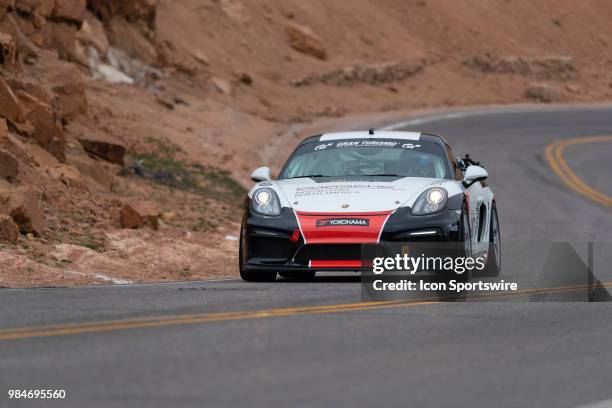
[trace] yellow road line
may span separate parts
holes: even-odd
[[[594,189],[586,184],[583,180],[578,177],[568,164],[563,156],[563,152],[567,147],[580,144],[599,143],[608,142],[612,141],[612,136],[591,136],[572,139],[561,140],[550,144],[546,147],[546,157],[551,168],[567,186],[582,195],[606,207],[612,207],[612,198],[601,192]]]
[[[366,302],[308,307],[285,308],[255,311],[227,312],[171,316],[167,317],[158,317],[82,323],[69,325],[45,326],[0,330],[0,340],[8,340],[87,333],[127,329],[158,327],[219,321],[244,320],[273,317],[278,317],[305,314],[316,314],[376,309],[390,306],[398,301],[382,301],[380,302]],[[413,306],[434,303],[436,301],[414,301],[410,302],[404,302],[404,306]]]
[[[430,299],[407,301],[390,301],[364,302],[305,307],[282,308],[256,311],[221,312],[217,313],[195,314],[116,320],[47,326],[39,326],[0,330],[0,340],[15,340],[32,338],[70,335],[131,329],[150,328],[179,325],[224,321],[242,320],[312,314],[335,313],[381,309],[386,308],[402,308],[439,303],[439,299]],[[587,288],[587,285],[574,285],[565,287],[543,288],[533,288],[495,294],[484,294],[469,300],[486,300],[491,298],[545,293],[566,292]],[[606,287],[612,286],[612,282],[600,283],[600,285]]]

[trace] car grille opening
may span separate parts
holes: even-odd
[[[308,264],[308,261],[315,260],[361,260],[361,244],[307,244],[298,249],[294,257],[295,262],[301,264]]]

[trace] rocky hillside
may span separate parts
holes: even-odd
[[[236,240],[240,210],[250,170],[263,162],[277,168],[299,136],[310,129],[366,126],[368,120],[402,116],[412,109],[498,103],[600,102],[612,99],[612,3],[603,0],[567,1],[539,1],[351,0],[347,2],[275,0],[0,0],[0,286],[47,285],[187,279],[235,275]]]

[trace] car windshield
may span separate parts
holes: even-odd
[[[308,143],[299,147],[288,160],[278,179],[306,177],[339,177],[380,176],[442,178],[450,178],[445,154],[442,146],[430,141],[387,140],[375,139],[353,139],[324,142]]]

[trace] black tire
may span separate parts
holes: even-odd
[[[244,235],[242,227],[240,234],[239,257],[239,266],[240,276],[244,281],[253,282],[272,282],[276,279],[277,273],[274,271],[248,271],[244,270],[243,263],[243,249]]]
[[[502,262],[501,253],[501,238],[499,225],[497,212],[495,204],[493,204],[491,214],[489,237],[489,247],[487,259],[487,263],[482,273],[484,276],[495,277],[500,275]]]
[[[468,258],[472,256],[472,237],[471,230],[469,222],[469,210],[465,201],[462,208],[459,232],[459,241],[463,247],[461,251],[460,256]],[[470,273],[471,272],[467,271],[462,274],[454,274],[457,281],[464,282],[468,281],[470,278]]]
[[[277,273],[274,271],[247,271],[241,270],[240,273],[241,278],[245,281],[252,282],[271,282],[275,281]]]
[[[299,271],[294,272],[288,271],[290,272],[279,272],[279,275],[284,278],[289,279],[303,281],[312,281],[315,277],[316,272],[312,271]]]
[[[459,229],[458,243],[463,245],[455,252],[457,256],[464,257],[468,257],[472,255],[471,230],[469,223],[469,216],[467,204],[465,202],[462,207]],[[471,274],[467,269],[464,273],[458,274],[453,271],[446,271],[438,273],[436,277],[438,281],[447,283],[451,280],[455,280],[458,282],[465,282],[469,281]],[[437,294],[441,302],[461,302],[466,300],[466,292],[457,293],[456,291],[442,290],[438,290]]]

